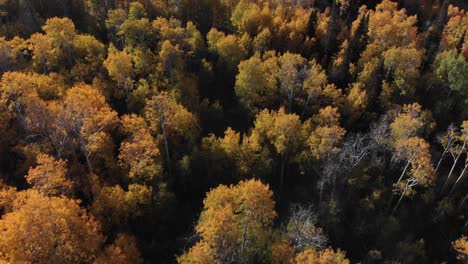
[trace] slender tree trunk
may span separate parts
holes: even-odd
[[[451,189],[450,194],[452,194],[456,188],[457,185],[462,178],[463,178],[466,171],[468,167],[468,162],[467,163],[466,161],[464,168],[457,179],[453,185]],[[467,156],[467,161],[468,161],[468,157]]]
[[[435,169],[434,174],[436,174],[445,156],[447,152],[447,150],[445,149],[440,158]]]
[[[89,158],[90,154],[86,154],[85,156],[88,168],[91,174],[93,171],[93,167]]]
[[[467,193],[460,203],[458,207],[458,210],[462,209],[462,208],[464,204],[468,199],[468,195]]]
[[[455,159],[450,171],[444,184],[442,188],[442,192],[444,192],[448,186],[448,184],[455,168],[459,159],[463,153],[465,148],[466,143],[464,143],[460,152],[456,158]]]
[[[406,185],[404,190],[397,203],[393,209],[392,212],[392,214],[394,214],[399,206],[404,196],[405,195],[408,188],[408,185]]]
[[[390,66],[389,69],[387,71],[385,79],[388,80],[389,75],[392,68]]]
[[[413,157],[407,161],[407,163],[404,168],[404,169],[401,174],[396,184],[400,184],[399,183],[403,178],[408,168],[411,163],[412,160],[414,156],[413,154]]]
[[[80,133],[79,136],[79,142],[80,140],[81,150],[82,150],[85,157],[86,162],[90,173],[94,172],[93,171],[93,167],[89,158],[90,154],[86,149],[86,145],[84,140]]]

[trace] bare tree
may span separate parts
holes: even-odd
[[[384,147],[389,131],[388,121],[384,118],[372,125],[370,131],[364,134],[360,133],[351,134],[346,137],[339,151],[329,156],[322,164],[321,173],[321,178],[318,183],[318,188],[321,196],[326,185],[332,185],[334,190],[337,178],[342,180],[351,174],[353,168],[359,165],[361,161],[369,157],[372,157],[372,161],[378,165],[382,165],[383,161],[380,152],[385,149]]]
[[[457,184],[462,180],[466,173],[468,166],[468,153],[467,156],[465,158],[465,163],[462,171],[457,179],[453,185],[451,190],[450,193],[451,194],[453,193],[456,188]]]
[[[385,115],[376,122],[370,125],[370,129],[368,133],[369,140],[368,145],[370,148],[373,166],[381,168],[383,167],[386,160],[385,155],[386,151],[388,147],[388,140],[390,136],[390,123],[391,117]]]
[[[406,182],[405,186],[401,195],[397,203],[393,209],[392,212],[392,214],[394,214],[399,206],[403,198],[408,190],[413,187],[417,185],[418,183],[418,182],[414,177],[410,177]]]
[[[369,134],[355,133],[357,134],[352,134],[346,138],[339,153],[339,159],[341,163],[346,163],[345,168],[351,169],[357,166],[371,151],[372,147],[369,141]]]
[[[460,158],[461,157],[467,152],[467,149],[468,137],[464,138],[458,135],[455,136],[461,139],[459,140],[458,140],[452,144],[452,145],[448,150],[453,160],[452,166],[450,170],[442,188],[442,193],[446,190],[451,179],[454,171],[457,165]]]
[[[447,128],[447,132],[439,136],[438,135],[437,141],[442,145],[443,149],[443,151],[435,169],[436,174],[440,166],[446,155],[452,147],[456,141],[456,129],[452,124]]]
[[[318,216],[311,206],[305,206],[296,204],[291,206],[290,211],[290,215],[289,220],[287,226],[287,235],[292,245],[296,251],[300,251],[306,248],[310,248],[321,249],[325,247],[327,243],[327,238],[324,233],[322,229],[316,226],[318,220]]]

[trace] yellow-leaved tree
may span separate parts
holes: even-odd
[[[233,185],[229,186],[221,185],[209,192],[204,200],[204,209],[196,227],[196,232],[203,238],[186,253],[178,258],[178,263],[224,263],[233,261],[245,263],[251,261],[256,256],[261,256],[263,248],[267,246],[268,237],[270,234],[273,221],[277,214],[274,209],[275,203],[272,198],[273,194],[269,189],[269,186],[264,184],[257,180],[242,181],[237,185]]]

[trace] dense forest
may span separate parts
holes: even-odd
[[[468,4],[461,0],[132,0],[0,0],[0,263],[93,263],[97,264],[156,263],[206,264],[219,263],[328,264],[370,263],[468,263],[468,12]]]

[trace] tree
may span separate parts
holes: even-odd
[[[145,113],[145,117],[149,123],[149,128],[153,135],[158,135],[162,138],[164,145],[166,159],[169,170],[171,167],[170,142],[173,145],[185,143],[192,143],[196,137],[198,126],[198,122],[195,116],[184,107],[176,102],[167,92],[162,92],[147,101]]]
[[[250,109],[257,111],[266,107],[275,105],[278,101],[279,97],[279,93],[276,76],[279,70],[276,57],[269,58],[263,61],[259,56],[253,56],[247,60],[241,61],[238,66],[239,72],[236,77],[235,90],[237,95],[240,99],[240,101]]]
[[[183,74],[184,67],[183,52],[180,50],[178,45],[172,45],[170,41],[167,40],[162,43],[161,48],[159,54],[159,62],[157,68],[161,75],[166,81],[169,85],[173,86],[177,80],[181,78]]]
[[[0,221],[0,245],[1,259],[8,262],[16,263],[20,262],[29,263],[81,263],[94,261],[98,255],[104,239],[101,233],[99,224],[80,207],[78,201],[60,197],[48,197],[34,190],[22,191],[15,200],[12,212],[6,213]]]
[[[6,129],[11,133],[15,132],[16,136],[20,139],[33,139],[39,143],[45,143],[45,148],[50,147],[50,142],[55,147],[54,142],[51,142],[53,135],[51,128],[55,122],[50,122],[53,118],[48,108],[54,103],[50,103],[44,100],[56,99],[61,96],[63,87],[60,84],[60,77],[55,81],[51,78],[55,75],[48,76],[35,74],[29,74],[18,72],[6,72],[2,77],[0,84],[0,99],[4,109],[3,113],[6,123],[4,123]]]
[[[460,94],[464,100],[465,103],[468,102],[468,94],[465,88],[468,84],[468,83],[465,77],[468,73],[468,63],[465,58],[462,54],[458,54],[456,50],[452,49],[437,54],[435,61],[433,65],[435,75],[437,80],[441,82],[444,86],[448,86],[450,90]]]
[[[240,39],[235,35],[225,35],[225,33],[219,31],[213,28],[207,33],[207,39],[209,50],[219,55],[222,61],[226,63],[231,69],[235,69],[239,62],[246,57],[247,53],[247,48],[243,45],[241,37]]]
[[[199,242],[190,248],[188,252],[182,255],[177,258],[177,262],[181,264],[212,264],[216,263],[214,259],[213,254],[208,244],[204,242]]]
[[[452,244],[453,249],[458,253],[457,259],[461,260],[462,261],[466,261],[468,258],[468,238],[465,236],[461,236],[459,239],[455,240]]]
[[[366,52],[370,51],[373,45],[377,45],[377,51],[382,52],[393,47],[403,47],[414,48],[418,43],[417,29],[415,25],[417,21],[417,16],[408,16],[405,9],[397,10],[397,3],[389,0],[384,0],[375,7],[375,11],[370,11],[368,35],[371,47],[368,47]]]
[[[131,2],[129,7],[128,16],[129,19],[134,20],[141,19],[147,16],[147,14],[145,8],[141,3],[137,2]]]
[[[53,57],[52,50],[52,46],[48,39],[45,35],[38,33],[34,33],[36,34],[31,35],[29,39],[28,38],[28,43],[31,43],[29,48],[32,52],[32,64],[36,70],[42,73],[46,73],[50,71],[50,69],[54,69],[58,62],[53,60],[55,60],[58,58]]]
[[[266,144],[273,146],[274,153],[278,156],[280,165],[280,172],[279,176],[280,180],[280,189],[281,191],[287,167],[290,157],[295,154],[303,141],[302,126],[299,116],[292,114],[287,114],[283,107],[276,112],[265,109],[256,116],[254,127],[252,131],[253,135],[257,136]]]
[[[467,31],[468,20],[466,15],[466,11],[454,5],[449,5],[447,14],[448,20],[444,28],[442,33],[442,37],[440,45],[440,50],[443,50],[456,48],[460,40],[463,38]]]
[[[325,159],[329,155],[337,151],[337,148],[341,142],[346,132],[339,124],[340,115],[337,108],[335,108],[328,106],[319,111],[319,114],[315,115],[313,118],[314,127],[308,138],[306,142],[310,149],[312,156],[316,159]]]
[[[268,186],[256,180],[249,180],[247,181],[241,181],[238,185],[232,186],[227,186],[221,185],[209,192],[204,200],[204,209],[196,227],[196,231],[202,238],[201,242],[197,243],[189,252],[178,258],[179,263],[199,263],[201,257],[205,260],[212,260],[226,262],[240,261],[243,262],[251,262],[256,254],[260,254],[259,250],[264,246],[273,221],[276,216],[274,209],[273,195]]]
[[[411,137],[411,138],[403,140],[398,141],[395,146],[396,152],[394,158],[398,160],[403,160],[407,162],[396,184],[399,184],[411,164],[412,168],[411,173],[414,178],[415,177],[417,181],[423,185],[428,185],[432,183],[434,175],[432,167],[430,164],[430,158],[429,145],[424,139],[417,137]]]
[[[70,19],[66,18],[59,18],[55,17],[47,20],[45,24],[42,28],[46,35],[50,44],[51,48],[50,52],[52,56],[58,58],[58,63],[62,62],[70,68],[72,67],[73,62],[72,49],[72,45],[73,41],[77,35],[74,24]],[[60,66],[57,63],[56,67]]]
[[[122,119],[124,129],[128,134],[129,138],[127,139],[121,144],[119,154],[119,159],[123,167],[129,170],[128,176],[138,182],[147,183],[151,183],[153,179],[162,173],[162,169],[159,162],[160,158],[160,152],[156,141],[152,136],[147,128],[144,119],[138,116],[131,115],[129,116],[124,116]],[[135,131],[128,131],[129,128]],[[135,127],[131,127],[134,125],[138,125]]]
[[[44,154],[40,154],[37,158],[37,166],[30,169],[26,178],[27,182],[33,186],[34,188],[48,196],[59,196],[61,195],[70,196],[72,193],[73,182],[67,178],[67,165],[66,161],[62,160],[56,160],[49,156]]]
[[[92,36],[88,35],[77,35],[73,41],[72,45],[74,61],[74,65],[70,72],[71,77],[76,81],[85,81],[90,84],[100,71],[105,57],[105,50],[104,45]]]
[[[143,183],[133,183],[136,181],[132,181],[127,185],[125,190],[119,185],[101,185],[97,176],[93,175],[91,178],[93,182],[92,188],[93,196],[93,203],[90,209],[90,212],[99,219],[105,231],[110,232],[117,229],[124,228],[131,222],[128,221],[145,215],[149,208],[151,211],[155,199],[154,188]],[[151,217],[151,221],[155,220]]]
[[[107,14],[107,18],[105,22],[106,27],[107,31],[110,36],[109,37],[110,41],[115,45],[120,48],[123,48],[125,44],[125,40],[123,36],[119,34],[122,24],[126,21],[128,17],[126,12],[122,9],[116,9],[112,10],[109,10]]]
[[[307,207],[300,205],[293,205],[290,209],[290,213],[289,220],[287,224],[287,236],[293,248],[297,251],[301,251],[308,248],[313,248],[319,250],[324,248],[327,242],[327,238],[323,232],[321,228],[317,227],[318,218],[317,214],[313,211],[311,207]]]
[[[141,208],[147,206],[150,210],[150,216],[153,221],[155,218],[155,211],[159,205],[163,204],[172,194],[166,193],[166,186],[163,176],[162,161],[160,155],[159,146],[147,127],[147,123],[142,117],[135,115],[131,115],[122,117],[122,130],[128,136],[122,143],[119,150],[119,158],[121,166],[127,171],[130,184],[128,190],[125,195],[125,199],[131,216],[136,216],[142,214]]]
[[[468,121],[464,121],[461,125],[461,129],[460,133],[455,132],[454,135],[455,138],[453,144],[447,149],[453,159],[453,163],[446,179],[442,188],[442,191],[445,191],[448,186],[451,180],[459,159],[468,152]],[[468,166],[468,159],[466,157],[464,167],[461,173],[457,179],[453,184],[452,191],[454,190],[457,184],[463,177],[465,173]]]
[[[317,103],[321,105],[320,97],[327,96],[333,97],[332,93],[327,92],[331,90],[334,87],[326,85],[328,84],[327,76],[325,70],[314,60],[309,62],[308,70],[304,79],[303,87],[306,97],[304,105],[303,116],[308,107],[310,102]],[[336,97],[331,99],[337,99]]]
[[[327,263],[334,264],[348,264],[351,262],[345,257],[345,253],[338,249],[336,252],[330,248],[328,248],[322,251],[317,251],[313,249],[307,249],[300,253],[296,255],[295,259],[295,263],[300,264],[323,264]]]
[[[355,120],[356,120],[363,115],[368,104],[368,96],[363,84],[359,82],[356,82],[352,84],[351,83],[349,91],[345,99],[344,108],[345,113],[349,115]]]
[[[227,182],[234,180],[248,178],[253,176],[260,179],[265,179],[271,172],[271,165],[272,161],[268,149],[262,147],[257,134],[244,135],[229,128],[224,133],[224,137],[218,138],[212,134],[208,137],[203,138],[201,148],[203,157],[207,162],[207,168],[209,176],[220,178],[224,177],[228,178]],[[229,175],[225,174],[229,171]]]
[[[133,19],[129,16],[119,27],[120,30],[116,33],[123,39],[124,47],[128,48],[131,50],[138,48],[142,48],[145,49],[150,48],[154,48],[154,44],[157,43],[157,35],[156,30],[153,26],[148,18]]]
[[[447,154],[449,154],[449,151],[453,146],[456,141],[456,137],[457,137],[456,133],[456,129],[451,123],[447,129],[446,133],[443,134],[438,136],[437,139],[438,143],[442,145],[443,149],[443,151],[435,169],[435,173],[437,173],[438,169],[439,169],[442,162]]]
[[[131,55],[125,51],[118,51],[112,44],[108,51],[108,56],[103,65],[105,66],[108,72],[110,77],[117,82],[118,86],[122,88],[125,93],[127,100],[133,87],[134,82],[132,78],[134,74],[133,61]]]
[[[291,247],[288,243],[284,242],[278,242],[270,246],[271,258],[271,263],[274,264],[282,264],[293,263],[295,252],[294,248]]]
[[[115,240],[112,244],[108,245],[102,254],[95,260],[94,264],[102,264],[111,263],[120,264],[133,263],[138,264],[143,263],[140,253],[138,249],[136,239],[133,237],[126,234],[119,234]]]
[[[303,82],[306,76],[307,69],[306,66],[306,60],[299,55],[287,52],[278,58],[279,71],[278,78],[280,88],[280,92],[286,102],[288,112],[291,112],[294,101],[302,89]]]
[[[259,5],[255,3],[250,2],[241,0],[237,5],[233,12],[231,16],[231,20],[232,24],[236,27],[239,32],[243,33],[245,32],[252,36],[256,35],[260,27],[260,16],[257,15],[261,12]]]
[[[186,23],[185,27],[182,26],[182,22],[174,18],[168,19],[161,17],[157,17],[152,23],[153,26],[158,32],[161,44],[162,43],[168,40],[171,45],[176,46],[188,57],[192,58],[196,58],[204,48],[204,41],[202,36],[195,25],[190,21]]]
[[[419,68],[422,62],[422,52],[414,48],[410,49],[404,48],[391,48],[386,51],[382,55],[384,59],[384,69],[386,73],[386,78],[387,80],[392,73],[393,81],[394,85],[399,89],[401,95],[410,95],[414,94],[415,90],[416,83],[419,78]]]
[[[403,105],[402,111],[398,114],[390,125],[392,139],[396,142],[407,139],[416,135],[423,131],[424,127],[431,124],[428,124],[429,114],[425,111],[423,111],[421,106],[417,103]]]
[[[75,139],[74,143],[84,156],[90,172],[93,172],[92,158],[99,158],[109,163],[112,159],[113,145],[109,132],[117,125],[118,119],[117,114],[107,103],[104,96],[96,89],[87,85],[77,85],[67,91],[62,104],[57,110],[57,124],[61,124],[55,129],[65,130],[68,138]]]

